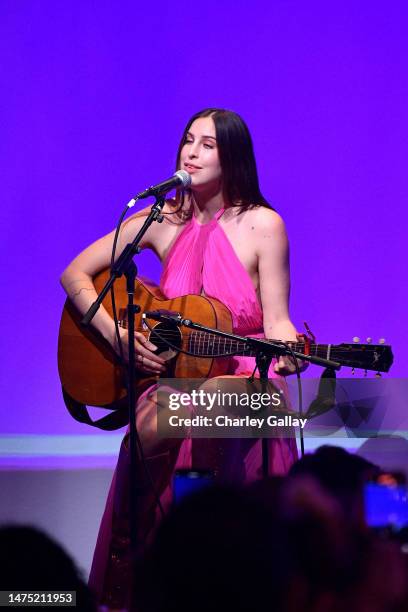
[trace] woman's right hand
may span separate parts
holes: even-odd
[[[165,364],[166,364],[165,360],[156,354],[157,346],[150,342],[141,332],[135,332],[134,336],[135,340],[134,344],[135,348],[135,361],[137,370],[145,373],[158,375],[162,373],[166,370]],[[120,328],[119,332],[123,349],[123,354],[126,364],[128,361],[128,333],[126,329]],[[120,355],[119,343],[115,332],[113,346],[116,353]]]

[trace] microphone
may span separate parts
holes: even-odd
[[[169,311],[164,309],[152,311],[147,311],[142,314],[142,318],[146,320],[146,318],[161,322],[169,322],[177,324],[181,324],[184,320],[180,314],[173,311]]]
[[[179,170],[170,178],[162,182],[148,188],[138,194],[134,199],[143,199],[152,196],[161,196],[165,194],[175,188],[180,187],[185,189],[189,187],[191,183],[192,179],[190,174],[183,170]]]

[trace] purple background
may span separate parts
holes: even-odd
[[[57,333],[64,295],[58,281],[61,271],[80,250],[113,227],[123,206],[135,192],[172,174],[176,149],[184,125],[191,114],[208,105],[234,109],[245,118],[253,135],[262,191],[286,220],[291,244],[292,280],[291,314],[299,330],[306,320],[321,342],[351,341],[352,336],[384,338],[393,345],[395,360],[391,376],[405,376],[406,303],[407,133],[407,24],[407,2],[350,2],[254,1],[250,3],[232,1],[179,4],[167,2],[71,2],[2,0],[0,8],[0,56],[2,60],[1,132],[2,220],[1,256],[3,263],[1,309],[3,356],[1,383],[3,433],[92,433],[68,417],[61,398],[56,363]],[[159,267],[154,255],[139,258],[140,272],[157,278]]]

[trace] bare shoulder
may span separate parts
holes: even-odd
[[[138,229],[141,227],[151,211],[152,204],[137,211],[125,220],[125,221],[122,227],[128,231],[133,231]],[[164,206],[162,210],[164,221],[172,225],[180,223],[179,218],[176,212],[177,208],[176,204],[171,200],[165,202]],[[156,223],[153,223],[149,229],[149,233],[153,233],[156,227]]]
[[[151,249],[156,253],[162,261],[169,247],[182,229],[184,223],[177,213],[178,207],[174,201],[170,200],[165,202],[165,204],[162,210],[163,216],[163,223],[153,222],[148,229],[141,243],[141,247]],[[120,242],[122,246],[136,235],[143,225],[151,210],[152,204],[136,212],[124,222]]]
[[[259,206],[245,212],[246,234],[254,248],[254,250],[258,257],[265,257],[269,259],[273,254],[276,257],[279,254],[285,257],[288,250],[288,240],[284,221],[280,215],[275,211],[265,207]]]
[[[136,235],[136,234],[142,226],[150,211],[150,207],[146,207],[133,213],[132,215],[125,219],[122,225],[120,235],[120,242],[126,242]]]
[[[258,235],[264,235],[266,232],[275,234],[286,233],[285,224],[281,216],[277,212],[270,208],[263,206],[257,206],[247,210],[237,216],[237,221],[241,217],[243,226]]]

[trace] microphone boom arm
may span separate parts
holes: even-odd
[[[315,356],[310,355],[306,355],[288,348],[287,343],[283,342],[279,343],[269,340],[242,336],[211,328],[184,318],[178,313],[153,311],[143,313],[142,317],[164,322],[171,322],[181,326],[208,333],[246,344],[257,352],[262,352],[267,355],[271,356],[283,356],[285,355],[309,362],[319,366],[338,370],[342,367],[340,363]]]

